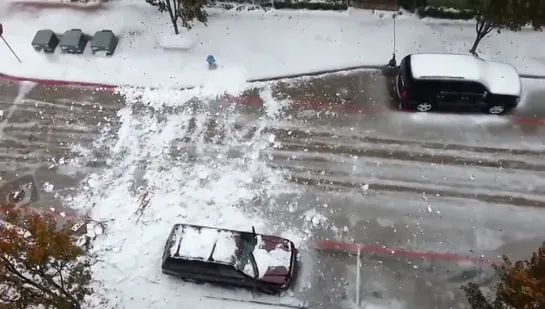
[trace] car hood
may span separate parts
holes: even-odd
[[[254,255],[259,272],[259,278],[264,281],[282,284],[286,278],[290,276],[292,257],[293,251],[293,247],[290,241],[280,238],[272,238],[258,240],[258,244],[254,250]]]

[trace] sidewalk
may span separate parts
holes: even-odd
[[[198,24],[191,31],[182,33],[186,46],[181,49],[173,48],[178,42],[164,45],[165,39],[172,39],[172,31],[167,15],[162,15],[142,1],[137,4],[133,2],[107,3],[107,9],[98,14],[67,9],[14,12],[3,19],[4,36],[23,61],[20,65],[6,48],[0,48],[0,63],[3,74],[39,80],[44,79],[57,80],[56,84],[75,81],[79,84],[107,88],[115,85],[156,86],[183,88],[212,83],[221,87],[234,86],[250,81],[259,81],[322,74],[334,71],[358,68],[378,69],[389,61],[392,49],[393,21],[389,17],[381,18],[367,11],[355,10],[339,13],[283,11],[269,12],[220,12],[212,9],[208,27]],[[466,22],[444,26],[435,21],[426,21],[404,16],[397,21],[397,58],[413,52],[466,52],[474,39],[474,26]],[[92,56],[88,50],[82,55],[60,55],[60,51],[52,56],[36,52],[29,45],[36,31],[49,28],[59,33],[77,27],[92,35],[96,30],[109,29],[120,35],[120,43],[113,57]],[[483,58],[509,62],[516,66],[523,77],[545,78],[545,61],[539,54],[541,41],[534,32],[526,31],[519,33],[506,32],[485,39],[482,43],[480,54]],[[214,55],[220,67],[217,71],[208,71],[205,60],[208,54]],[[531,49],[526,42],[534,42]],[[32,4],[40,1],[24,1]],[[10,29],[18,29],[16,34]]]

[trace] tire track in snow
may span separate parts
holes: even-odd
[[[545,207],[543,186],[545,179],[541,174],[545,167],[538,151],[526,150],[491,149],[471,147],[459,145],[460,152],[456,149],[458,145],[451,145],[445,149],[432,150],[429,144],[419,149],[414,142],[411,146],[399,146],[402,142],[392,148],[379,143],[360,144],[352,147],[334,145],[335,138],[328,144],[323,143],[317,144],[305,139],[284,141],[279,133],[273,141],[279,145],[274,149],[267,150],[261,155],[269,161],[271,167],[287,172],[290,181],[300,184],[316,186],[323,188],[348,190],[368,184],[372,190],[410,192],[421,195],[423,194],[470,199],[493,203],[501,203],[522,206]],[[191,156],[193,141],[188,137],[176,140],[174,149],[183,149],[185,155]],[[225,149],[218,134],[209,134],[207,142],[216,143],[219,151]],[[237,148],[228,150],[228,155],[235,157],[243,155]],[[245,135],[250,139],[254,129],[250,126],[245,128]],[[272,135],[278,131],[268,128],[267,132]],[[174,156],[179,155],[178,151],[174,150]],[[210,147],[211,152],[215,147]]]
[[[278,139],[278,146],[272,154],[270,165],[289,172],[289,179],[295,183],[314,186],[331,190],[349,190],[367,185],[373,190],[403,192],[469,199],[522,206],[545,207],[543,184],[545,185],[543,152],[526,149],[506,149],[486,147],[471,147],[464,145],[442,145],[438,143],[422,143],[391,140],[383,140],[379,138],[339,137],[330,137],[329,141],[320,133],[316,139],[310,130],[302,133],[291,131],[287,141],[281,141],[281,134]],[[351,139],[357,139],[359,142],[346,143]]]
[[[424,149],[410,149],[399,147],[383,147],[379,144],[374,145],[362,144],[357,146],[341,145],[337,145],[329,143],[320,143],[312,142],[305,144],[287,142],[282,144],[282,149],[291,152],[310,152],[324,154],[363,156],[381,159],[395,159],[407,161],[422,162],[437,164],[455,165],[464,166],[482,166],[496,168],[502,168],[535,171],[545,171],[545,164],[533,163],[532,165],[531,160],[525,160],[523,156],[517,156],[522,159],[504,159],[498,158],[497,153],[491,152],[484,156],[482,151],[476,152],[474,157],[464,156],[469,152],[461,153],[454,151],[449,151],[452,153],[443,152],[439,149],[429,152],[430,148]]]
[[[467,145],[409,141],[352,135],[342,136],[327,134],[319,131],[315,132],[310,128],[304,130],[267,127],[260,133],[269,135],[277,145],[274,150],[269,149],[262,153],[264,157],[270,156],[269,164],[274,168],[289,172],[289,180],[301,184],[346,190],[368,184],[373,190],[410,192],[421,194],[437,195],[524,206],[545,207],[545,201],[542,197],[545,192],[541,192],[539,183],[545,180],[540,174],[545,170],[544,152],[531,149],[511,149],[485,146],[479,147]],[[216,145],[219,152],[225,150],[223,134],[211,118],[206,126],[203,141]],[[187,159],[191,157],[194,141],[189,137],[193,127],[191,123],[186,136],[173,141],[173,156],[180,155],[180,148]],[[390,176],[401,170],[416,177],[386,177],[387,172],[380,176],[354,174],[351,169],[358,161],[368,170],[379,169],[391,171]],[[240,137],[251,140],[256,131],[251,119],[243,119],[234,126],[236,130],[242,132]],[[234,157],[243,155],[237,148],[228,150],[229,155]],[[462,176],[453,177],[452,172]],[[214,147],[209,147],[209,151],[214,151]]]
[[[480,147],[457,144],[449,144],[387,139],[374,137],[340,136],[320,132],[314,133],[311,128],[307,130],[287,129],[272,127],[263,128],[263,134],[274,135],[274,140],[282,145],[277,150],[296,152],[307,152],[318,153],[324,156],[330,155],[353,155],[369,157],[441,164],[467,166],[477,166],[537,171],[545,171],[545,151],[526,149],[513,149],[494,147]],[[207,139],[222,145],[222,136],[223,132],[216,130],[213,120],[211,120],[206,135]],[[245,138],[250,139],[256,130],[251,121],[243,120],[235,125],[236,130],[243,130],[247,132]],[[190,139],[184,138],[177,141],[185,143],[191,143]]]

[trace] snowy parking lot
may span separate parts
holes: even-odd
[[[96,239],[94,249],[101,257],[94,270],[97,292],[109,300],[109,308],[171,308],[181,303],[200,308],[267,308],[271,303],[296,308],[351,308],[358,299],[362,308],[457,308],[463,297],[458,287],[469,279],[487,285],[491,277],[489,264],[469,263],[464,257],[495,260],[503,253],[518,259],[540,242],[544,217],[545,130],[545,107],[540,98],[545,92],[539,81],[522,81],[525,92],[521,106],[510,116],[421,114],[393,111],[387,81],[377,72],[360,71],[353,74],[290,82],[253,91],[260,94],[263,104],[241,106],[215,99],[215,88],[183,91],[121,89],[115,94],[100,91],[11,84],[1,84],[2,135],[1,174],[3,182],[32,180],[39,192],[33,207],[55,207],[56,212],[85,214],[108,223],[107,234]],[[286,236],[301,247],[301,272],[293,290],[278,297],[188,283],[161,274],[160,257],[169,231],[176,222],[248,230],[255,226],[258,231]],[[314,238],[393,248],[386,257],[370,250],[362,252],[358,267],[356,255],[328,250],[314,250]],[[274,98],[289,94],[293,102],[333,102],[328,109],[314,109]],[[432,258],[446,252],[454,252],[461,258],[443,262]],[[426,261],[405,252],[427,251]],[[147,203],[141,214],[137,212],[143,198]],[[197,95],[200,102],[185,102]]]

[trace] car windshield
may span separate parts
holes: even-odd
[[[248,233],[242,233],[240,236],[240,247],[237,265],[237,268],[242,271],[247,275],[253,278],[257,277],[259,273],[253,252],[257,244],[257,240],[254,234]]]

